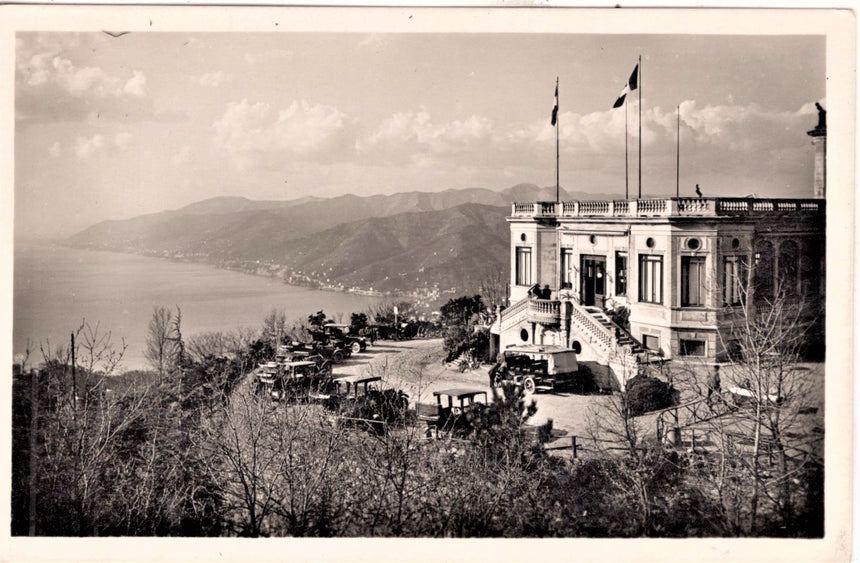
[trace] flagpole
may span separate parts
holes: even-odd
[[[628,104],[624,103],[625,111],[625,199],[629,201],[629,180],[628,157]]]
[[[677,107],[677,114],[676,153],[676,197],[679,197],[679,174],[680,152],[680,121],[679,104]]]
[[[639,104],[639,138],[638,161],[638,197],[640,200],[642,196],[641,169],[642,139],[642,95],[641,97],[642,89],[642,72],[641,53],[638,60],[638,76]]]
[[[556,91],[556,134],[557,132],[556,139],[556,203],[558,203],[560,199],[559,194],[560,190],[559,171],[559,131],[560,127],[558,111],[559,102],[558,101],[558,91],[559,79],[557,76]]]

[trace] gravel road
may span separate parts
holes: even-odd
[[[449,369],[443,361],[442,339],[394,342],[382,341],[334,368],[334,377],[364,373],[380,375],[389,386],[403,390],[410,395],[410,402],[434,403],[433,391],[456,387],[461,388],[465,387],[486,390],[490,396],[488,365],[462,373],[455,369]],[[587,412],[589,407],[599,405],[607,400],[606,396],[553,392],[549,393],[542,392],[532,395],[538,406],[537,413],[528,424],[541,424],[551,418],[556,429],[580,436],[587,435]]]

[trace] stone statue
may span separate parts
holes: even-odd
[[[826,129],[826,110],[816,101],[815,105],[818,112],[818,123],[816,129],[822,130]]]

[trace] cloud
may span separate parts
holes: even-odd
[[[355,144],[359,152],[389,162],[408,160],[423,166],[429,166],[441,156],[458,154],[482,146],[486,146],[493,143],[494,125],[492,121],[484,117],[474,115],[464,120],[455,120],[445,123],[434,123],[428,111],[424,108],[416,112],[397,113],[386,119],[369,135]]]
[[[215,142],[222,150],[231,155],[240,167],[246,167],[256,162],[264,164],[287,157],[308,160],[322,157],[335,158],[335,153],[349,146],[353,121],[336,108],[320,104],[312,104],[304,100],[294,101],[285,109],[277,109],[266,103],[251,103],[244,99],[240,102],[229,104],[223,115],[214,121]]]
[[[131,133],[125,132],[119,132],[114,137],[114,143],[118,148],[123,149],[127,148],[132,137]]]
[[[77,137],[75,144],[75,154],[78,158],[85,159],[100,153],[107,152],[113,152],[127,149],[132,138],[131,134],[127,132],[121,132],[114,135],[111,141],[101,133],[97,133],[90,137],[84,136]]]
[[[146,96],[147,75],[143,72],[136,70],[112,73],[97,65],[78,63],[71,47],[81,42],[80,34],[23,34],[17,38],[15,115],[18,121],[73,120],[98,115],[101,120],[120,119],[149,119],[157,117],[152,100]],[[94,34],[88,34],[85,39],[95,49],[103,40]]]
[[[295,55],[294,51],[283,49],[270,49],[252,53],[250,52],[244,54],[244,60],[249,64],[254,65],[272,62],[292,59]]]
[[[138,96],[144,95],[143,87],[147,81],[143,72],[133,71],[133,76],[124,82],[121,78],[109,76],[99,67],[88,66],[78,67],[69,59],[49,53],[33,54],[29,59],[18,64],[18,70],[27,86],[36,88],[53,85],[63,92],[76,97],[88,95],[100,98],[111,97],[120,97],[127,94]]]
[[[139,97],[146,95],[144,90],[146,83],[146,77],[144,73],[139,71],[134,71],[132,77],[126,83],[123,89],[124,92]]]
[[[355,144],[365,164],[443,170],[465,177],[474,174],[526,177],[530,182],[545,172],[547,177],[554,176],[556,131],[544,117],[528,122],[496,122],[476,114],[463,120],[437,121],[425,107],[417,111],[397,113],[387,117]],[[816,124],[815,109],[811,103],[789,112],[752,105],[703,105],[694,101],[686,101],[680,104],[682,175],[709,177],[726,193],[734,193],[740,184],[769,188],[794,182],[799,192],[809,157],[805,132]],[[582,189],[612,189],[619,177],[623,187],[625,120],[623,108],[582,114],[567,112],[559,115],[561,163],[568,175],[567,185]],[[643,168],[658,186],[674,184],[677,116],[674,108],[651,107],[643,99]],[[638,112],[630,108],[628,127],[630,167],[636,168],[638,126]]]
[[[215,71],[191,77],[191,81],[195,83],[203,86],[216,87],[223,83],[228,82],[232,80],[232,75],[221,71]]]
[[[51,146],[48,151],[51,157],[57,158],[57,157],[61,156],[62,152],[60,143],[56,140]]]
[[[87,158],[103,149],[105,145],[104,137],[100,134],[97,134],[92,137],[78,137],[76,140],[75,149],[75,153],[78,158]]]

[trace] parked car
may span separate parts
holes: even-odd
[[[275,401],[306,398],[311,393],[329,386],[331,378],[331,369],[330,364],[319,365],[316,361],[304,360],[305,361],[270,362],[260,365],[254,373],[255,379],[255,396],[268,396]]]
[[[482,389],[464,388],[456,388],[432,392],[436,400],[435,412],[427,408],[430,405],[417,405],[418,419],[426,423],[430,434],[434,429],[438,438],[439,432],[462,436],[469,434],[475,414],[486,408],[488,401],[487,391]]]
[[[357,354],[366,350],[367,344],[365,337],[356,335],[350,333],[350,326],[345,324],[327,323],[322,326],[322,332],[331,339],[342,341],[346,347],[350,348],[353,354]]]
[[[359,425],[377,432],[384,432],[386,424],[406,422],[409,404],[409,396],[404,391],[389,388],[385,389],[380,388],[381,376],[358,374],[335,378],[330,387],[331,393],[325,396],[323,405],[338,415],[340,420],[346,423]]]
[[[576,383],[576,377],[579,371],[575,350],[559,346],[551,346],[525,345],[508,347],[504,352],[504,357],[507,370],[497,375],[493,382],[493,386],[498,386],[505,380],[512,380],[515,384],[522,385],[527,392],[532,393],[538,390],[553,390],[557,383]]]

